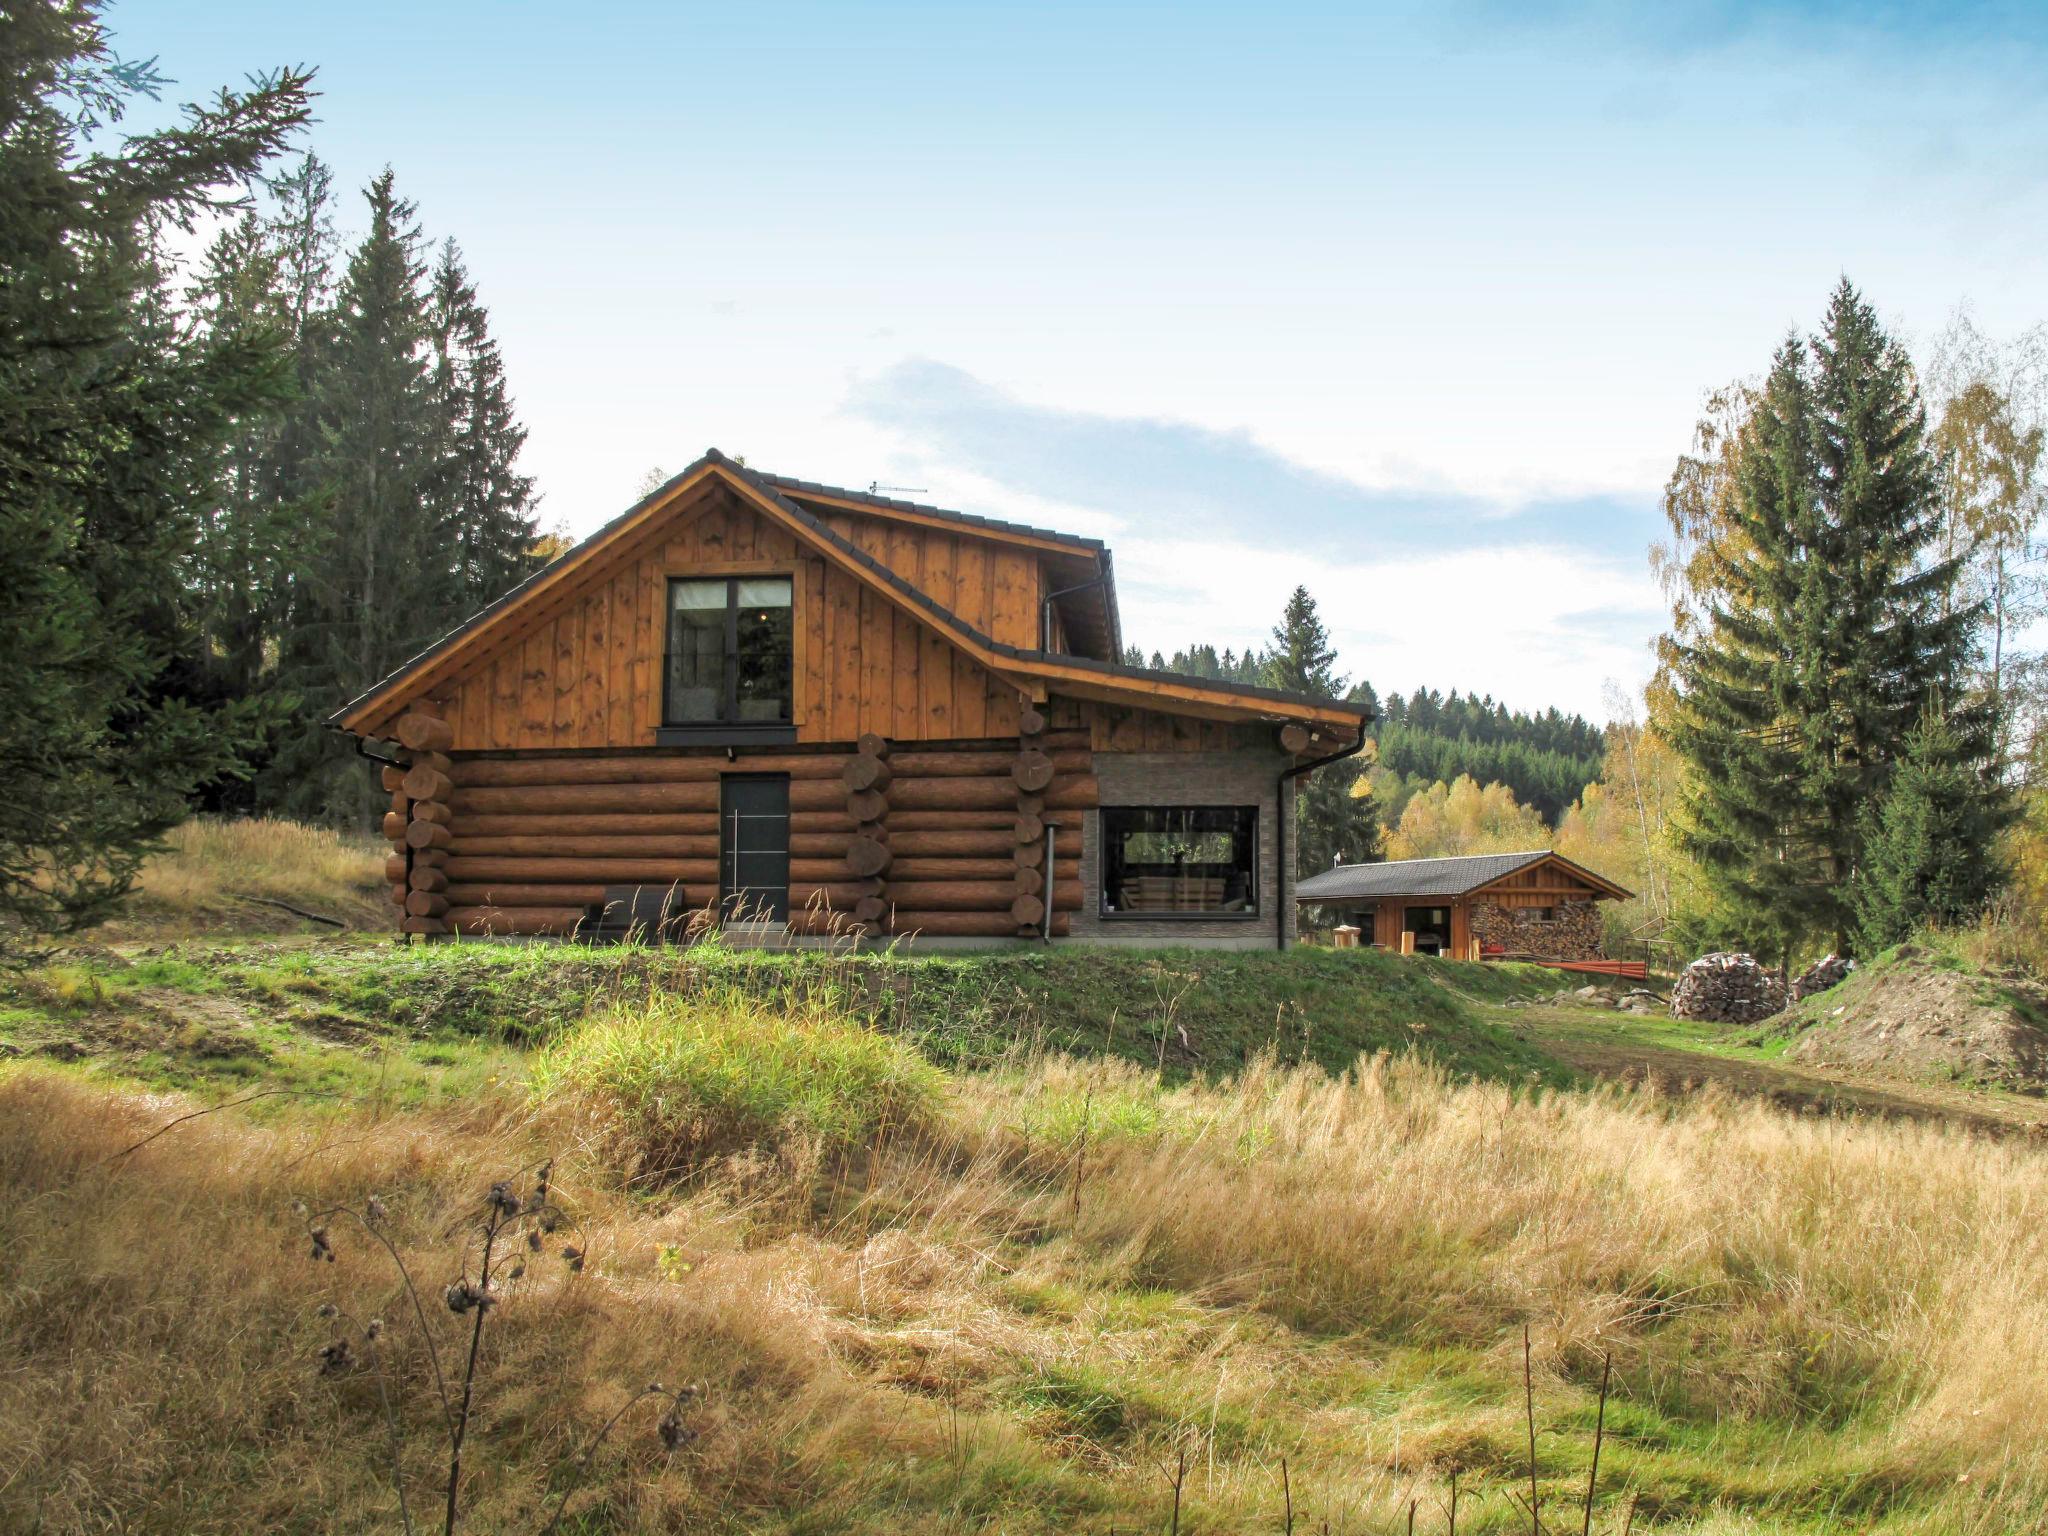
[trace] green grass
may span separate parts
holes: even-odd
[[[407,1109],[461,1100],[523,1078],[524,1061],[503,1030],[455,1028],[422,1018],[403,1001],[424,989],[376,983],[381,964],[404,954],[391,946],[338,946],[303,949],[268,943],[181,945],[128,958],[110,949],[86,949],[22,972],[0,975],[0,1049],[92,1076],[217,1099],[264,1089],[274,1093],[251,1111],[265,1118],[362,1102]]]
[[[937,1118],[943,1076],[907,1044],[822,1010],[778,1010],[740,996],[666,998],[617,1009],[587,1022],[532,1060],[529,1079],[535,1101],[568,1096],[607,1126],[618,1162],[632,1173],[666,1178],[689,1172],[709,1157],[749,1148],[774,1148],[798,1136],[829,1156],[850,1152],[889,1128],[921,1128]]]
[[[1038,1051],[1122,1058],[1160,1071],[1168,1082],[1232,1074],[1258,1055],[1343,1070],[1362,1055],[1414,1051],[1464,1076],[1565,1087],[1574,1074],[1524,1039],[1493,1003],[1554,992],[1556,975],[1531,968],[1465,965],[1363,951],[1296,950],[1291,953],[1050,949],[939,956],[734,951],[712,944],[686,950],[491,944],[401,947],[386,941],[183,943],[129,958],[107,948],[84,949],[0,982],[0,1041],[26,1053],[83,1043],[106,1069],[166,1088],[232,1087],[258,1076],[289,1077],[334,1093],[395,1081],[417,1097],[441,1052],[467,1084],[515,1069],[513,1049],[548,1045],[594,1014],[681,997],[748,998],[767,1006],[828,1010],[913,1042],[934,1064],[971,1071]]]

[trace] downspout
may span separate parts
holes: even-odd
[[[1288,948],[1287,919],[1291,904],[1284,865],[1287,854],[1288,781],[1331,763],[1357,755],[1366,745],[1368,728],[1374,716],[1360,717],[1356,742],[1343,750],[1281,770],[1276,785],[1276,814],[1278,836],[1276,850],[1276,885],[1280,899],[1276,901],[1276,947],[1284,953]]]
[[[1105,574],[1088,581],[1052,592],[1042,601],[1041,626],[1041,650],[1049,654],[1052,649],[1052,635],[1053,605],[1060,598],[1077,593],[1105,586],[1110,578]]]
[[[1041,943],[1049,946],[1051,937],[1055,866],[1055,839],[1058,823],[1047,821],[1044,827],[1044,867],[1045,871],[1043,912],[1041,922]]]
[[[402,768],[411,766],[404,762],[369,749],[366,738],[358,736],[354,738],[355,754],[381,764]]]

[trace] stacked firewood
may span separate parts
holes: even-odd
[[[1854,962],[1831,952],[1801,973],[1792,983],[1791,998],[1797,1002],[1837,986],[1849,976]]]
[[[1695,960],[1681,973],[1672,991],[1671,1013],[1674,1018],[1743,1024],[1757,1022],[1781,1012],[1786,1005],[1786,989],[1782,979],[1746,953],[1714,952]]]

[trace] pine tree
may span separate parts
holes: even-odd
[[[1911,736],[1885,794],[1864,828],[1864,849],[1854,891],[1860,951],[1871,955],[1902,941],[1923,925],[1947,926],[1976,920],[2003,877],[1994,851],[2006,817],[2000,800],[1968,765],[1963,745],[1944,715],[1930,712]]]
[[[101,918],[128,888],[153,839],[185,815],[185,796],[200,782],[235,767],[241,720],[183,698],[171,675],[199,646],[185,579],[234,421],[280,397],[283,373],[275,346],[255,336],[211,337],[176,315],[153,236],[159,227],[237,209],[240,184],[274,156],[306,119],[308,76],[287,70],[187,115],[183,125],[82,154],[79,140],[113,124],[136,95],[156,95],[158,77],[113,55],[90,1],[24,0],[0,11],[0,266],[0,649],[0,732],[8,786],[0,801],[0,947],[29,934],[72,930]]]
[[[1304,585],[1296,588],[1287,601],[1281,621],[1272,632],[1273,646],[1266,658],[1266,685],[1330,700],[1341,697],[1348,683],[1335,674],[1336,653],[1314,600]]]
[[[1795,336],[1782,346],[1734,449],[1729,491],[1717,508],[1722,528],[1695,556],[1689,579],[1702,600],[1695,623],[1666,649],[1677,690],[1668,734],[1693,769],[1681,817],[1680,846],[1701,863],[1716,909],[1703,924],[1783,959],[1821,938],[1846,951],[1863,828],[1924,706],[1958,697],[1977,609],[1942,610],[1955,564],[1927,557],[1938,528],[1939,487],[1909,362],[1845,281],[1811,350]],[[1955,712],[1957,751],[1981,759],[1988,740],[1987,719]]]
[[[326,511],[299,583],[286,670],[302,696],[322,706],[370,687],[461,617],[459,589],[430,501],[437,452],[445,441],[445,426],[435,410],[428,363],[430,322],[415,205],[398,196],[388,168],[365,191],[371,226],[349,261],[311,403],[320,438],[308,464]],[[367,822],[374,807],[368,776],[320,732],[302,731],[279,758],[287,805],[297,813]]]
[[[1339,862],[1366,862],[1380,857],[1379,821],[1371,798],[1353,796],[1353,785],[1368,765],[1362,757],[1353,755],[1298,778],[1295,818],[1297,872],[1320,872]],[[1323,699],[1342,699],[1348,683],[1334,672],[1336,654],[1315,602],[1305,587],[1298,586],[1289,598],[1265,660],[1264,685]]]
[[[430,299],[430,337],[433,359],[430,390],[444,433],[434,469],[431,513],[453,558],[456,606],[467,613],[496,600],[536,569],[533,551],[538,532],[532,480],[514,467],[528,433],[515,417],[499,349],[489,333],[488,319],[453,240],[444,241],[433,275]]]
[[[336,313],[334,304],[339,243],[335,222],[332,171],[310,152],[293,169],[269,184],[276,204],[263,230],[274,260],[279,290],[276,301],[284,318],[297,386],[294,401],[283,417],[271,449],[268,492],[280,518],[301,531],[323,525],[327,508],[321,457],[325,439],[319,415],[324,375],[330,364]]]
[[[233,437],[221,457],[214,501],[203,518],[190,580],[199,615],[208,668],[222,697],[249,698],[258,694],[288,593],[288,573],[297,524],[275,497],[275,461],[284,414],[274,405],[236,420]],[[211,241],[186,297],[191,311],[209,336],[222,344],[239,340],[283,349],[289,345],[288,319],[283,309],[278,257],[256,213],[251,209]]]

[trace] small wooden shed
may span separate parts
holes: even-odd
[[[1629,898],[1628,890],[1549,850],[1342,865],[1298,882],[1296,902],[1321,908],[1341,924],[1356,925],[1379,948],[1465,959],[1511,959],[1555,963],[1584,962],[1603,958],[1598,901]]]

